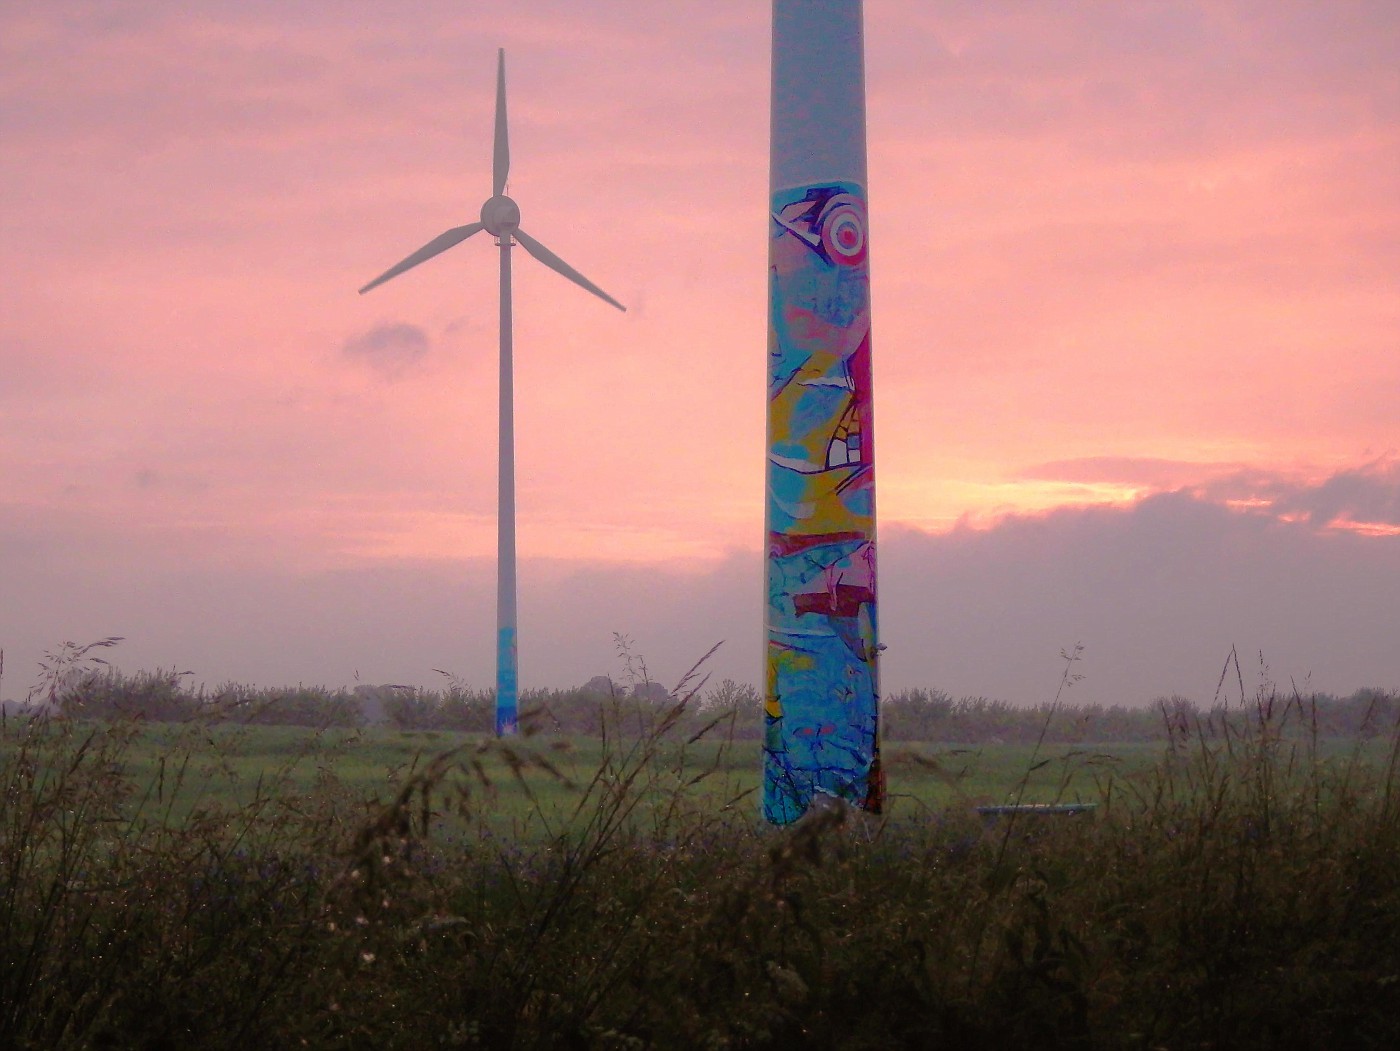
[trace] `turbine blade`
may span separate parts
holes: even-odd
[[[626,308],[598,287],[544,246],[518,228],[514,233],[515,240],[531,254],[534,258],[610,304],[625,312]]]
[[[493,163],[493,196],[503,195],[510,167],[505,86],[504,48],[498,49],[498,66]]]
[[[360,289],[358,294],[363,294],[411,268],[454,246],[484,228],[482,223],[474,223],[449,230],[422,247]]]

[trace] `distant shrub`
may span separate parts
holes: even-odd
[[[358,726],[362,720],[359,702],[350,691],[316,686],[303,686],[276,688],[254,688],[226,683],[206,702],[210,718],[244,724],[272,726],[278,725],[320,728]]]
[[[110,669],[86,674],[61,690],[58,696],[58,707],[65,715],[80,719],[114,719],[131,718],[164,722],[184,722],[199,715],[204,705],[183,686],[183,679],[190,673],[173,671],[140,672],[130,678]]]
[[[1240,706],[1217,703],[1207,708],[1181,697],[1160,698],[1149,706],[1053,703],[1024,708],[986,697],[956,697],[935,689],[914,689],[886,695],[881,701],[881,733],[888,742],[1050,744],[1154,742],[1169,736],[1171,726],[1186,723],[1220,727],[1243,719]],[[138,718],[164,723],[200,718],[258,725],[292,725],[316,728],[358,726],[364,721],[362,701],[353,691],[323,687],[259,688],[227,682],[211,692],[189,687],[191,672],[161,671],[125,676],[89,653],[89,647],[73,647],[53,660],[54,673],[40,692],[50,705],[73,717],[88,719]],[[666,707],[678,693],[644,679],[624,688],[602,677],[575,689],[530,689],[520,694],[521,721],[536,732],[597,737],[607,717],[630,712],[630,726],[645,726],[651,713]],[[1340,699],[1323,694],[1285,697],[1264,683],[1259,693],[1276,705],[1291,704],[1308,717],[1289,720],[1287,733],[1339,737],[1388,735],[1400,721],[1400,692],[1364,689]],[[492,733],[494,725],[495,690],[473,688],[451,675],[446,690],[393,689],[382,700],[389,723],[402,729]],[[734,738],[752,740],[762,736],[762,698],[753,686],[727,679],[698,693],[683,717],[694,728],[717,713],[731,713]]]

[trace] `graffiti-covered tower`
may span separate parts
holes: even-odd
[[[883,778],[879,758],[879,696],[875,497],[862,0],[773,0],[770,187],[766,567],[766,664],[763,810],[767,820],[783,825],[801,816],[816,796],[836,797],[875,813],[883,806]]]

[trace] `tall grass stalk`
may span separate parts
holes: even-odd
[[[0,1047],[537,1048],[1191,1048],[1390,1047],[1400,1045],[1400,737],[1393,726],[1370,741],[1340,744],[1319,733],[1315,705],[1263,686],[1253,700],[1202,715],[1164,706],[1161,761],[1134,774],[1104,768],[1095,819],[1039,823],[1033,836],[984,828],[965,804],[880,820],[833,805],[780,832],[760,825],[745,782],[732,776],[733,711],[693,712],[701,682],[692,678],[659,707],[619,697],[600,714],[601,758],[584,776],[574,770],[571,739],[541,732],[506,741],[474,735],[392,770],[374,795],[351,793],[335,772],[359,745],[353,732],[315,736],[251,783],[235,805],[208,796],[204,770],[238,771],[243,740],[195,718],[178,726],[162,764],[137,765],[134,742],[151,730],[134,719],[96,722],[56,714],[7,720],[0,736]],[[532,798],[513,829],[501,824],[503,776]]]

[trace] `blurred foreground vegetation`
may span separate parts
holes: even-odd
[[[1154,713],[1156,743],[1119,747],[1052,739],[1057,712],[1042,711],[1030,744],[890,746],[891,812],[879,819],[832,805],[781,831],[758,824],[749,713],[694,693],[668,702],[613,698],[593,706],[589,731],[573,736],[537,716],[540,733],[506,741],[436,727],[308,730],[262,725],[286,712],[259,696],[217,711],[206,697],[166,721],[92,681],[65,694],[50,713],[0,723],[0,1046],[17,1048],[650,1048],[1389,1048],[1400,1045],[1400,767],[1394,696],[1376,695],[1351,738],[1329,733],[1327,704],[1262,691],[1248,702],[1204,712],[1167,704]],[[1092,815],[981,821],[973,801],[1095,801]]]

